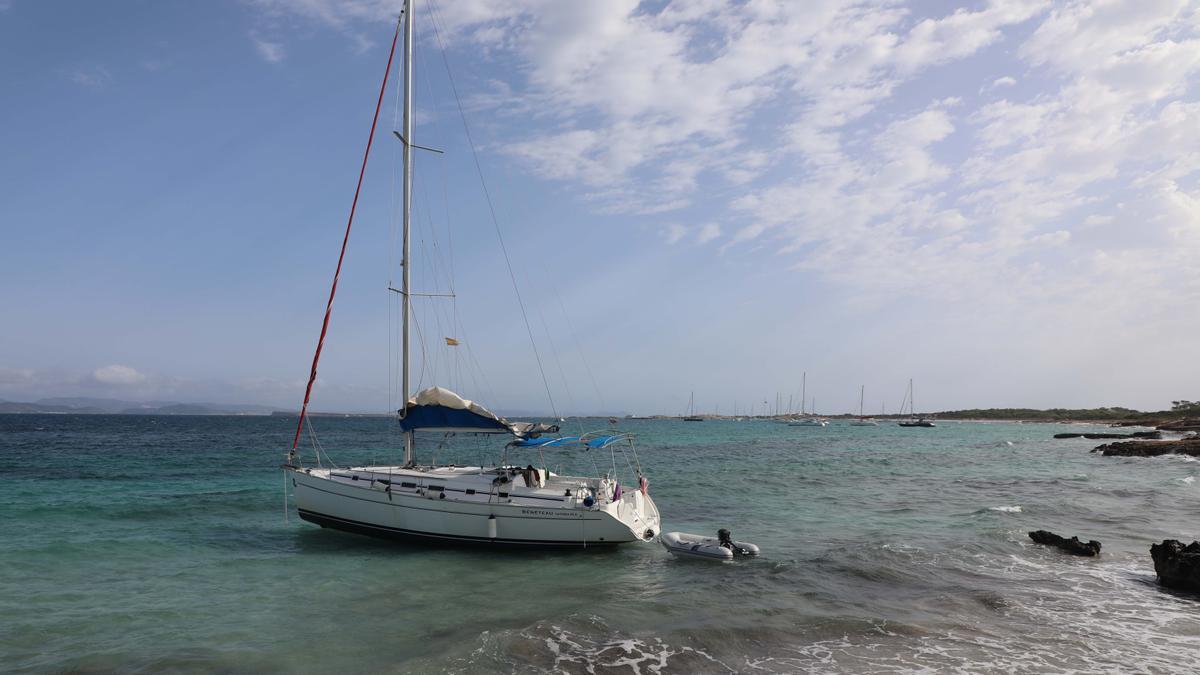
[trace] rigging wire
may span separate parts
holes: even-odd
[[[439,45],[449,82],[463,125],[464,130],[489,211],[523,319],[539,371],[554,417],[558,418],[558,414],[524,303],[520,291],[494,207],[486,182],[477,150],[472,137],[466,115],[450,67],[445,45],[442,41],[438,27],[440,20],[434,1],[430,5],[434,35]]]
[[[439,332],[443,335],[457,339],[462,337],[458,329],[461,322],[458,312],[454,270],[448,194],[448,179],[445,161],[439,161],[443,199],[445,223],[445,246],[434,221],[433,200],[430,196],[430,182],[426,171],[418,175],[425,178],[419,185],[426,205],[422,210],[429,232],[430,259],[432,263],[432,288],[440,289],[443,276],[449,297],[450,303],[439,301],[428,305],[434,314]],[[461,357],[452,345],[437,343],[438,355],[444,357],[446,373],[452,389],[459,390],[462,382]],[[418,84],[426,91],[426,100],[436,100],[431,83],[434,81],[424,60],[417,60]],[[435,138],[444,141],[446,137],[438,115],[430,115]],[[418,27],[418,41],[429,39],[423,24]]]
[[[327,333],[341,269],[345,254],[357,204],[363,181],[378,119],[391,69],[396,45],[400,32],[400,23],[398,22],[379,93],[370,131],[350,212],[333,280],[325,314],[308,381],[300,416],[289,457],[289,462],[293,457],[298,446],[317,373],[317,369],[325,338]]]
[[[576,415],[575,419],[578,426],[580,435],[583,434],[582,418],[578,417],[579,413],[573,397],[552,337],[542,311],[538,308],[538,313],[544,333],[550,346],[551,352],[564,388],[568,404],[571,408],[576,410]]]
[[[423,253],[416,257],[427,262],[418,271],[421,282],[433,291],[442,291],[444,281],[451,303],[436,301],[411,305],[411,317],[420,334],[434,330],[438,334],[422,335],[422,373],[420,383],[424,384],[427,375],[431,385],[446,377],[451,388],[458,389],[462,383],[462,358],[455,345],[443,344],[437,335],[453,337],[462,345],[465,341],[465,331],[458,309],[454,276],[453,239],[449,225],[450,215],[448,188],[447,166],[445,161],[438,163],[442,186],[442,201],[446,223],[444,245],[435,217],[427,171],[416,172],[415,188],[422,193],[424,199],[414,200],[414,223],[417,236],[416,246]],[[417,86],[425,91],[427,100],[436,100],[431,84],[435,80],[430,75],[425,61],[419,59],[414,62]],[[434,127],[435,138],[446,140],[438,114],[430,115],[429,123]],[[430,34],[418,26],[417,42],[433,39]],[[472,360],[467,360],[468,374],[475,383],[479,382],[471,367]],[[419,155],[415,161],[423,161],[423,156]]]
[[[585,354],[573,325],[560,296],[557,289],[553,289],[554,295],[566,323],[568,331],[572,338],[577,351],[601,406],[601,413],[607,408],[605,400],[587,360]]]

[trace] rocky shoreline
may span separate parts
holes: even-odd
[[[1195,541],[1186,546],[1177,540],[1165,540],[1160,544],[1151,545],[1150,552],[1154,563],[1155,571],[1161,585],[1179,590],[1200,591],[1200,542]]]
[[[1122,439],[1127,438],[1150,439],[1162,439],[1163,435],[1161,431],[1153,431],[1149,432],[1135,432],[1127,434],[1117,433],[1060,433],[1053,436],[1056,439],[1070,439],[1074,438],[1097,439]]]
[[[1045,530],[1029,531],[1028,535],[1035,543],[1057,548],[1067,553],[1078,556],[1093,557],[1099,555],[1102,547],[1101,542],[1094,540],[1083,542],[1075,535],[1069,539]]]
[[[1200,437],[1193,437],[1176,440],[1137,440],[1111,443],[1098,446],[1091,452],[1099,452],[1104,456],[1150,457],[1170,454],[1181,454],[1200,458]]]

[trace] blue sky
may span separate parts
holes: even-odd
[[[1200,273],[1200,3],[1184,0],[1068,2],[674,2],[510,0],[418,2],[418,140],[447,151],[418,157],[416,279],[425,290],[456,290],[457,300],[420,300],[419,322],[428,336],[422,383],[440,382],[501,409],[547,410],[547,399],[429,20],[434,9],[557,410],[681,413],[692,390],[704,411],[797,396],[803,371],[821,412],[852,410],[865,383],[869,409],[895,408],[912,376],[921,408],[1124,405],[1155,410],[1178,398],[1197,398]],[[0,177],[0,398],[19,401],[61,395],[299,405],[396,13],[395,3],[372,0],[75,3],[0,1],[0,85],[3,89]],[[388,279],[399,277],[390,249],[396,140],[377,137],[315,394],[317,410],[386,410],[392,402]],[[394,89],[383,108],[382,131],[396,127]],[[469,349],[434,347],[440,334],[462,339]]]

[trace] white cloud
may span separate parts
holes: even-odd
[[[1035,65],[1045,65],[1069,73],[1087,71],[1128,50],[1135,49],[1153,42],[1156,36],[1180,19],[1188,5],[1188,0],[1076,0],[1054,9],[1020,49],[1020,55]]]
[[[23,385],[32,382],[34,378],[34,370],[25,368],[14,368],[0,367],[0,386],[6,386]]]
[[[961,3],[971,8],[932,12],[928,3],[754,0],[747,3],[512,0],[446,0],[442,14],[455,44],[508,57],[518,64],[479,105],[503,119],[508,105],[519,112],[518,137],[496,147],[535,174],[579,189],[596,209],[645,214],[668,243],[720,241],[722,251],[816,274],[859,298],[928,298],[974,312],[987,308],[1092,325],[1097,308],[1176,307],[1182,291],[1200,289],[1200,220],[1200,145],[1197,76],[1200,72],[1200,9],[1193,0],[1091,0]],[[303,13],[340,27],[382,10],[381,3],[305,1]],[[701,201],[708,225],[687,227],[676,212]],[[1165,312],[1138,331],[1182,320]]]
[[[663,230],[664,240],[669,244],[675,244],[692,235],[697,244],[705,244],[719,237],[721,233],[721,227],[715,223],[708,223],[698,226],[691,227],[677,223],[669,223]]]
[[[741,227],[734,235],[731,241],[726,244],[722,247],[722,251],[732,245],[753,240],[759,237],[766,229],[765,225],[758,223],[752,223],[752,224]]]
[[[720,236],[721,232],[719,225],[712,223],[707,223],[699,228],[696,237],[697,243],[702,244],[706,243]]]
[[[286,54],[283,45],[278,42],[269,40],[264,38],[252,31],[250,34],[250,38],[255,48],[263,59],[270,63],[279,63],[284,59]]]
[[[91,65],[79,68],[69,72],[67,75],[70,80],[76,84],[91,89],[101,89],[106,87],[112,83],[113,79],[112,73],[105,67],[100,65]]]
[[[128,366],[115,364],[96,369],[92,374],[92,376],[96,382],[109,385],[131,385],[143,383],[147,380],[146,376],[135,369]]]

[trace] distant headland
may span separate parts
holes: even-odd
[[[266,415],[273,412],[274,408],[267,406],[243,404],[187,403],[171,401],[148,401],[140,402],[106,398],[86,397],[42,398],[34,402],[17,402],[0,400],[0,414],[110,414],[133,415]]]

